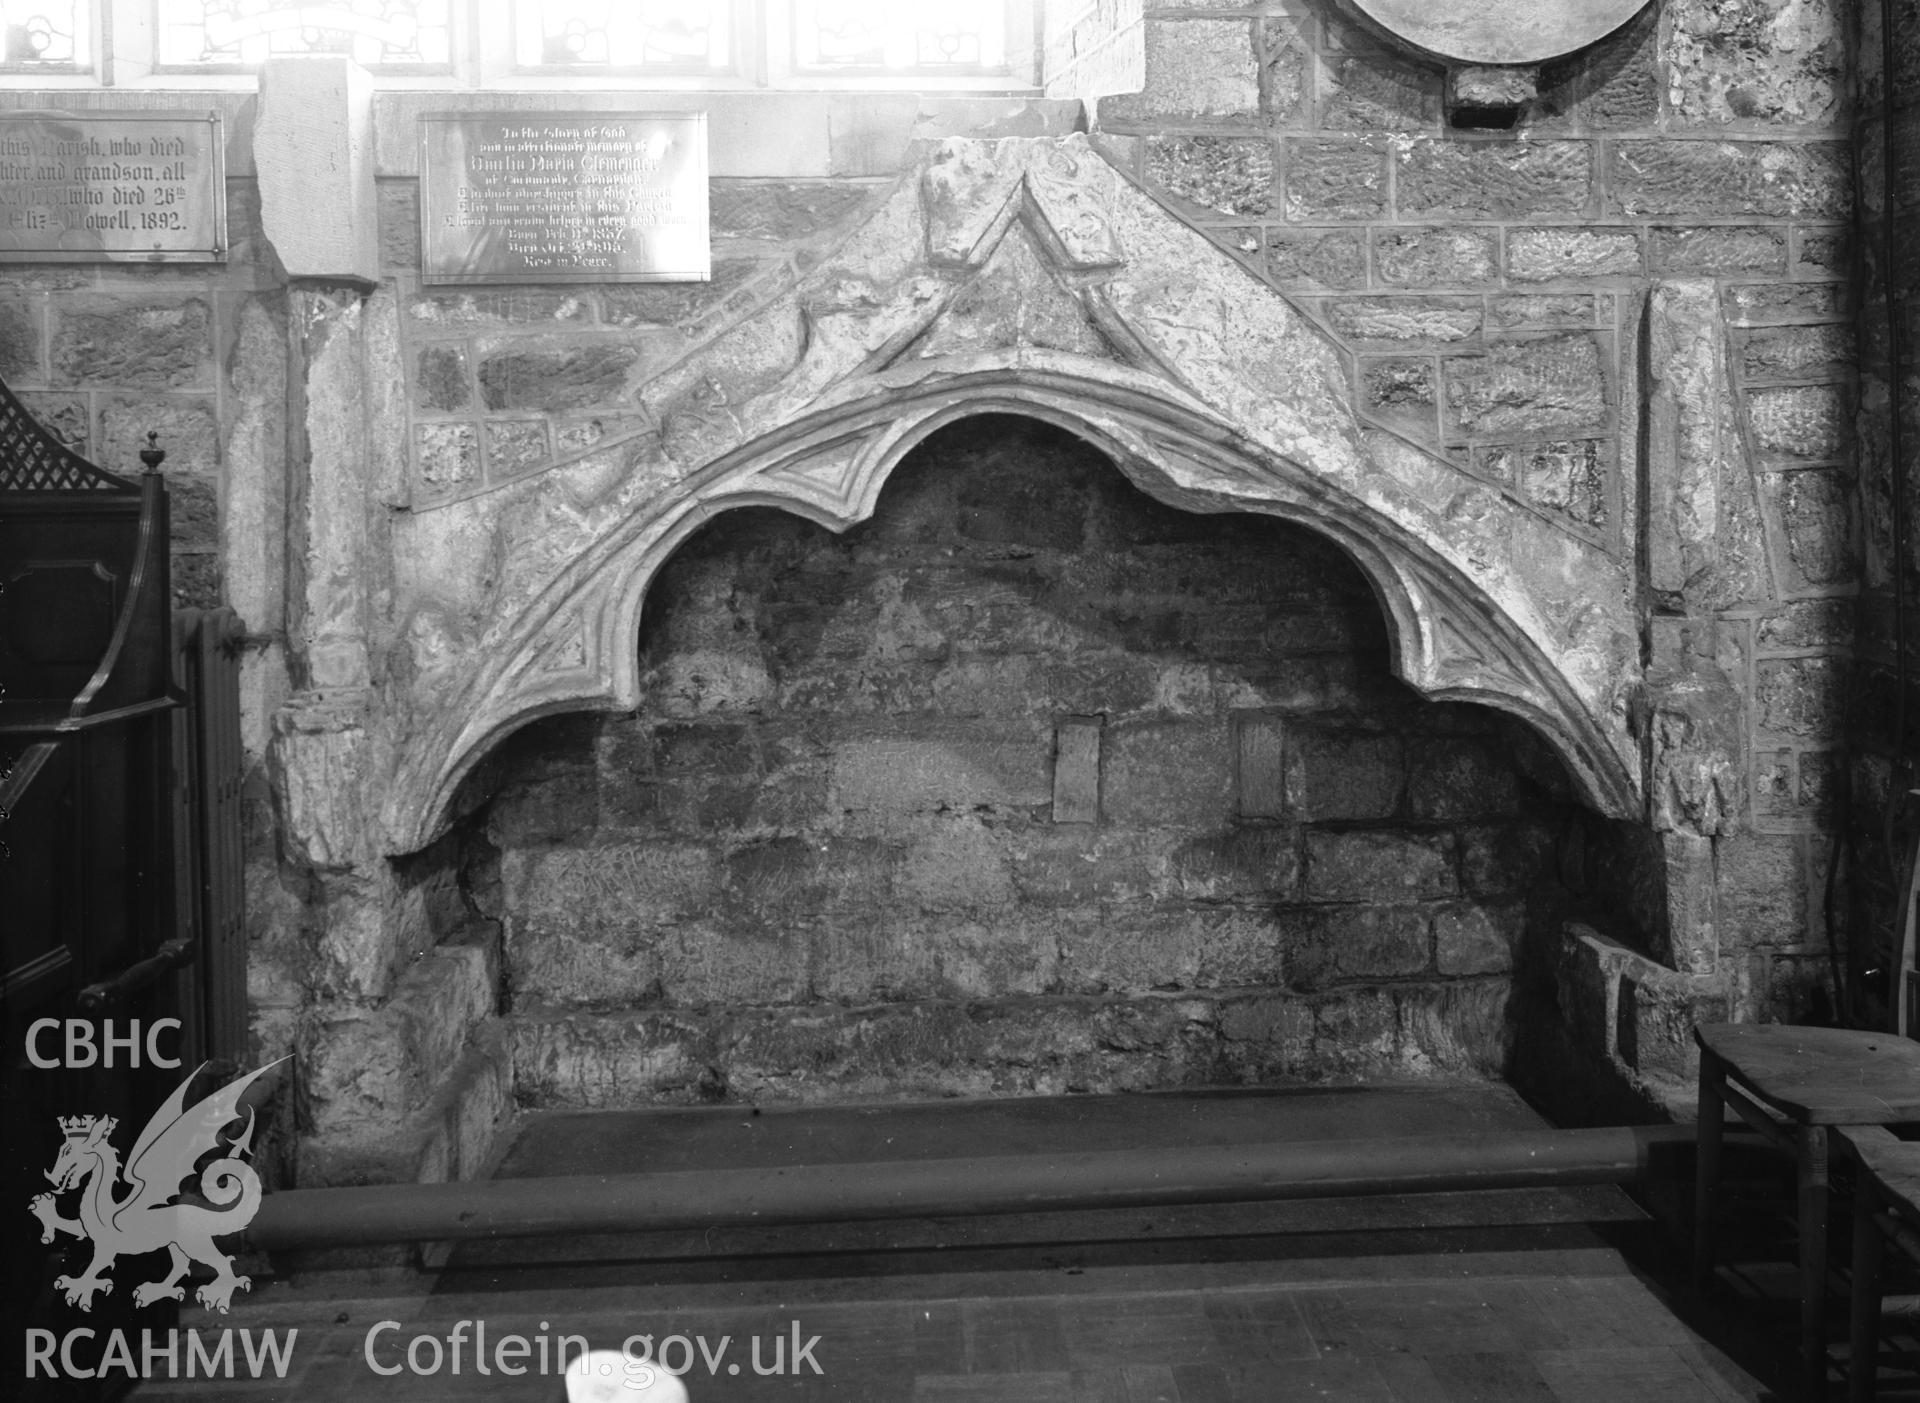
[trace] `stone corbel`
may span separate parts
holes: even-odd
[[[1524,108],[1537,96],[1539,69],[1537,65],[1492,66],[1488,65],[1449,66],[1445,88],[1445,106],[1449,126],[1478,129],[1505,129],[1513,126]]]

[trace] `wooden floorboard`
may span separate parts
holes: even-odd
[[[604,1349],[637,1335],[684,1338],[692,1403],[919,1403],[1290,1403],[1791,1403],[1778,1386],[1791,1340],[1760,1337],[1660,1283],[1661,1239],[1648,1217],[1609,1186],[1332,1201],[668,1234],[626,1234],[461,1250],[437,1274],[371,1276],[297,1269],[236,1300],[231,1316],[186,1320],[202,1328],[300,1329],[294,1364],[285,1381],[163,1380],[142,1385],[135,1401],[495,1403],[563,1398],[558,1374],[477,1375],[468,1342],[461,1372],[375,1374],[364,1355],[370,1326],[400,1322],[376,1341],[376,1360],[392,1368],[415,1336],[446,1342],[457,1321],[484,1321],[491,1346],[506,1336],[577,1335]],[[500,1165],[504,1172],[677,1169],[817,1153],[857,1174],[861,1160],[1009,1148],[1114,1142],[1130,1131],[1153,1142],[1230,1143],[1288,1133],[1314,1139],[1540,1124],[1504,1087],[1252,1096],[1104,1098],[743,1116],[737,1109],[622,1118],[618,1123],[555,1116],[532,1122]],[[820,1372],[792,1370],[797,1330]]]
[[[508,1334],[581,1334],[595,1347],[614,1347],[634,1332],[695,1341],[688,1384],[695,1403],[768,1399],[907,1400],[1164,1400],[1168,1403],[1317,1400],[1464,1403],[1726,1403],[1789,1399],[1766,1381],[1774,1364],[1748,1340],[1739,1359],[1675,1312],[1675,1302],[1630,1270],[1594,1275],[1550,1250],[1536,1261],[1523,1252],[1489,1254],[1423,1278],[1355,1278],[1319,1283],[1204,1284],[1128,1276],[1126,1290],[1104,1272],[1070,1292],[1033,1290],[1058,1274],[1035,1264],[1027,1275],[998,1275],[990,1292],[966,1275],[922,1279],[911,1298],[875,1298],[871,1282],[824,1277],[779,1300],[755,1292],[674,1305],[653,1288],[522,1291],[503,1281],[486,1290],[354,1295],[296,1281],[266,1285],[222,1323],[300,1328],[295,1369],[279,1387],[242,1380],[149,1383],[136,1399],[211,1398],[243,1403],[265,1400],[559,1400],[558,1378],[477,1376],[468,1344],[464,1373],[378,1377],[362,1357],[366,1332],[378,1320],[400,1321],[376,1356],[391,1366],[414,1334],[446,1340],[456,1320],[485,1320],[492,1345]],[[789,1362],[796,1320],[822,1373],[761,1377],[752,1366]],[[719,1354],[711,1376],[698,1343]]]

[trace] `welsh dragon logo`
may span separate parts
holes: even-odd
[[[216,1277],[194,1293],[204,1307],[226,1314],[234,1289],[250,1289],[250,1279],[233,1273],[231,1259],[215,1247],[213,1238],[242,1230],[256,1214],[262,1197],[258,1175],[246,1161],[254,1127],[253,1109],[238,1106],[243,1093],[278,1061],[244,1076],[183,1110],[190,1074],[140,1131],[123,1172],[110,1139],[117,1120],[91,1115],[59,1119],[65,1138],[48,1178],[55,1192],[35,1195],[28,1208],[41,1221],[43,1244],[62,1232],[91,1241],[95,1252],[85,1274],[55,1279],[68,1304],[91,1310],[94,1293],[111,1294],[114,1285],[105,1275],[120,1255],[141,1255],[166,1248],[171,1268],[163,1279],[138,1285],[132,1294],[136,1307],[162,1299],[184,1300],[185,1289],[177,1284],[195,1260],[213,1269]],[[199,1194],[218,1206],[173,1202],[198,1161],[210,1152],[220,1153],[199,1175]],[[76,1220],[57,1216],[56,1195],[77,1187],[82,1191]],[[223,1130],[244,1117],[245,1127],[226,1145],[220,1144]],[[124,1175],[128,1192],[116,1199],[115,1190]]]

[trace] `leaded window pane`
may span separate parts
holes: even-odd
[[[0,72],[80,72],[90,68],[90,12],[85,0],[0,0],[0,42],[4,42],[4,52],[0,54]]]
[[[445,68],[451,63],[450,0],[331,0],[327,3],[299,3],[295,0],[155,0],[160,65],[165,68],[245,69],[257,67],[269,58],[286,54],[342,54],[371,70]]]
[[[728,0],[515,0],[515,60],[522,69],[546,68],[704,72],[722,70],[730,66]]]
[[[965,72],[998,69],[1005,63],[1004,0],[794,0],[795,63],[802,71],[835,71]]]

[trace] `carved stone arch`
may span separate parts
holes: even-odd
[[[1293,464],[1261,455],[1229,426],[1169,397],[1116,393],[1109,377],[1083,379],[1009,366],[926,377],[910,390],[883,384],[773,442],[752,443],[713,467],[695,492],[666,505],[553,586],[554,605],[530,621],[519,647],[497,665],[465,714],[465,723],[418,802],[399,812],[395,830],[410,847],[429,841],[469,769],[511,732],[539,717],[573,709],[632,709],[641,699],[637,643],[643,602],[659,569],[695,531],[722,513],[755,505],[785,510],[838,533],[870,518],[892,469],[932,433],[962,419],[988,413],[1017,414],[1051,423],[1099,447],[1134,485],[1168,506],[1203,513],[1241,511],[1269,515],[1308,527],[1333,540],[1359,564],[1387,616],[1393,671],[1429,698],[1489,704],[1530,722],[1554,746],[1592,807],[1609,816],[1626,817],[1636,804],[1634,780],[1613,743],[1535,644],[1480,590],[1411,534]]]
[[[1395,672],[1426,696],[1487,702],[1529,720],[1557,748],[1591,805],[1611,817],[1637,814],[1643,777],[1625,716],[1640,673],[1629,560],[1617,543],[1569,529],[1458,455],[1405,439],[1360,411],[1354,350],[1141,192],[1078,138],[943,143],[930,148],[831,257],[785,281],[630,394],[649,428],[457,500],[425,506],[396,527],[396,554],[431,563],[402,594],[414,651],[401,740],[382,818],[387,851],[416,851],[448,820],[458,787],[477,759],[533,717],[568,709],[636,707],[641,697],[636,645],[641,604],[658,567],[706,520],[739,506],[776,506],[838,532],[867,517],[891,468],[927,434],[955,418],[999,409],[1049,421],[1094,443],[1149,494],[1183,510],[1266,512],[1327,534],[1361,564],[1390,619]],[[477,603],[469,581],[489,580]]]

